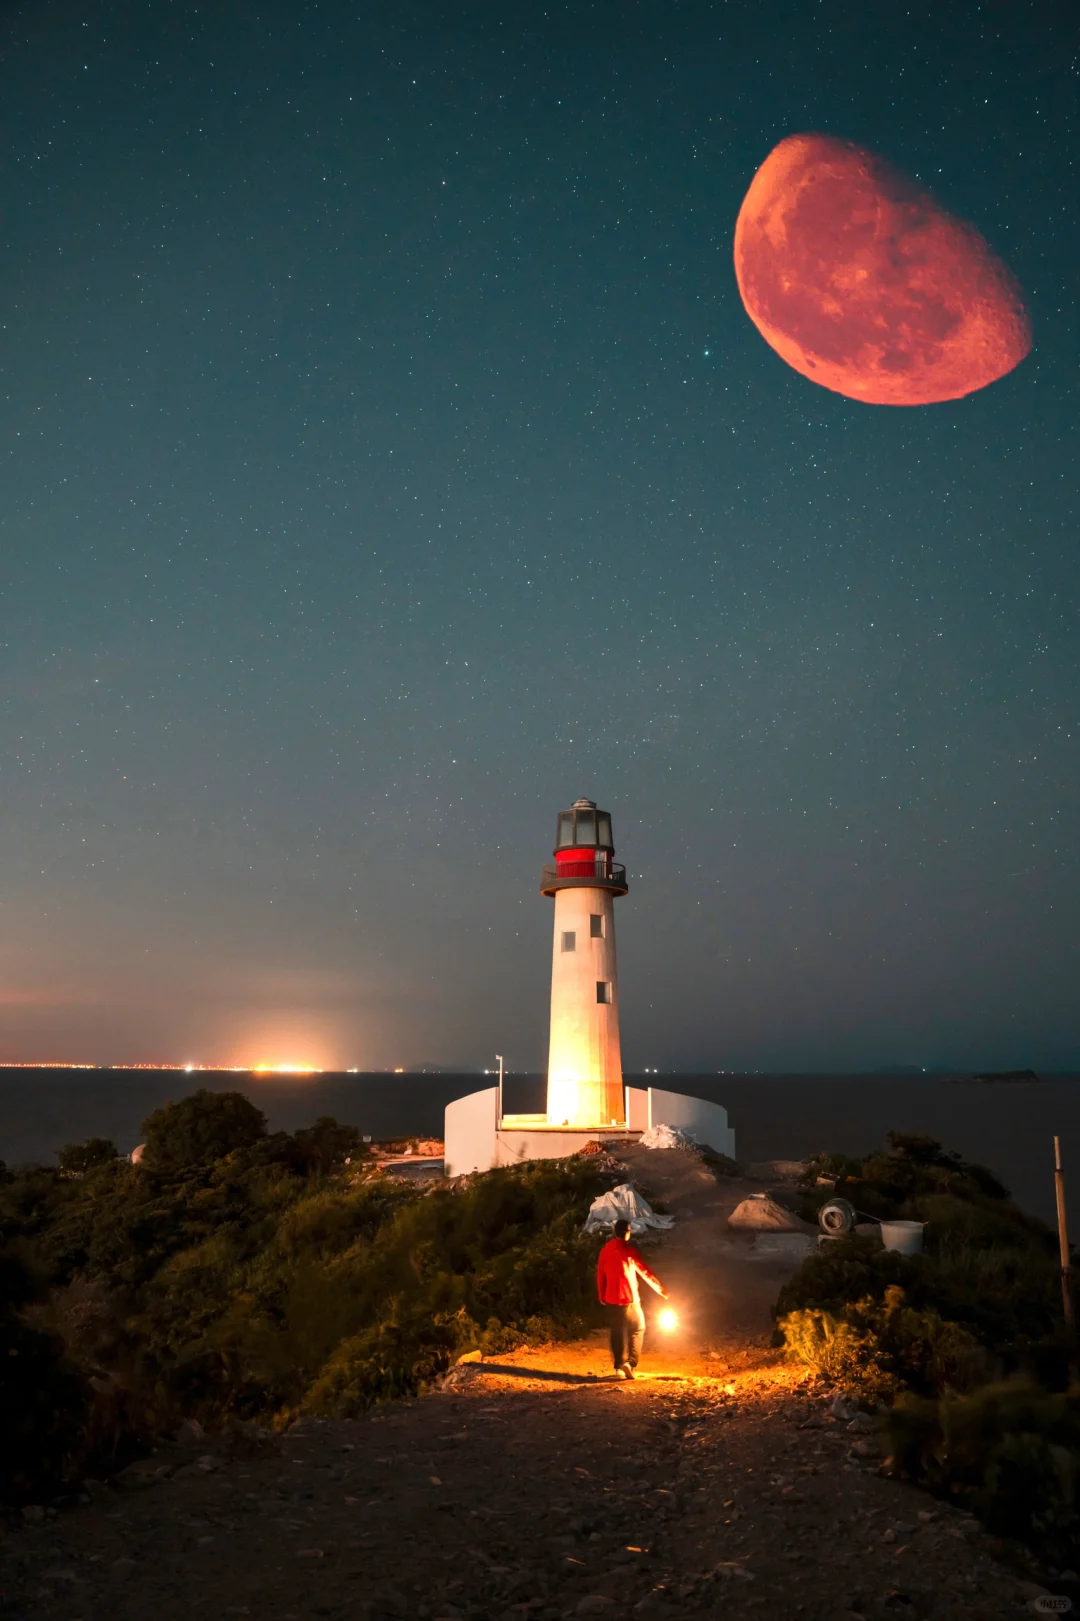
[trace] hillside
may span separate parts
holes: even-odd
[[[649,1339],[642,1378],[630,1385],[610,1380],[603,1334],[459,1364],[431,1395],[384,1405],[352,1420],[299,1419],[279,1437],[246,1428],[212,1440],[193,1432],[131,1466],[114,1485],[89,1487],[91,1500],[8,1531],[0,1548],[1,1614],[75,1621],[250,1615],[280,1621],[320,1616],[386,1621],[407,1617],[558,1620],[567,1615],[790,1615],[820,1621],[899,1615],[967,1621],[1014,1618],[1042,1588],[999,1562],[1002,1552],[969,1517],[881,1474],[873,1428],[806,1371],[790,1368],[769,1348],[769,1304],[791,1264],[749,1260],[749,1241],[728,1234],[725,1215],[754,1183],[711,1176],[692,1155],[639,1151],[635,1172],[676,1213],[677,1225],[652,1253],[688,1323],[679,1340]]]

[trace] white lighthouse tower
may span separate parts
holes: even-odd
[[[628,892],[624,867],[614,862],[611,816],[589,799],[578,799],[570,809],[559,813],[553,864],[543,868],[541,892],[555,900],[546,1121],[549,1127],[604,1128],[627,1125],[619,1030],[619,1001],[613,901]]]
[[[638,1136],[662,1124],[678,1127],[734,1159],[736,1142],[722,1105],[650,1086],[624,1086],[619,1032],[619,993],[614,924],[614,900],[628,893],[625,868],[615,862],[610,815],[586,798],[559,813],[554,861],[542,869],[541,892],[555,901],[546,1111],[538,1114],[505,1114],[500,1059],[500,1083],[456,1098],[445,1110],[445,1173],[452,1177],[535,1160],[563,1158],[604,1143]]]

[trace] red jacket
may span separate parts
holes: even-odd
[[[603,1247],[598,1258],[597,1283],[599,1299],[602,1304],[622,1306],[639,1303],[638,1276],[642,1278],[662,1296],[665,1292],[660,1282],[647,1266],[639,1252],[626,1240],[613,1237]]]

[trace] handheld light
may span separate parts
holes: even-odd
[[[678,1326],[678,1318],[676,1312],[670,1308],[666,1308],[659,1314],[659,1326],[663,1329],[669,1331]]]

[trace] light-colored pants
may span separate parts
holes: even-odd
[[[604,1311],[608,1320],[611,1350],[616,1370],[627,1364],[636,1368],[642,1347],[645,1325],[644,1314],[640,1304],[632,1303],[627,1305],[604,1305]]]

